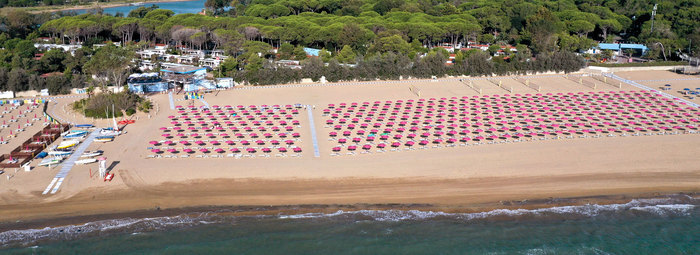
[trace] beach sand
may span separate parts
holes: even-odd
[[[0,129],[0,135],[7,144],[0,144],[0,154],[8,154],[18,146],[45,127],[43,124],[46,120],[43,116],[42,111],[42,106],[33,107],[29,105],[24,105],[16,107],[16,109],[9,105],[2,105],[0,108],[0,113],[6,111],[9,113],[0,114],[0,125],[6,125],[8,126]],[[18,129],[24,130],[18,132]],[[28,127],[27,123],[31,124]],[[19,117],[21,112],[21,117]]]
[[[695,96],[691,98],[690,96],[684,94],[683,91],[687,88],[694,91],[698,91],[697,88],[700,88],[700,76],[696,75],[687,75],[677,74],[670,71],[647,71],[645,72],[621,72],[616,74],[619,76],[636,81],[641,84],[656,89],[661,90],[667,84],[671,84],[671,90],[665,92],[674,96],[682,98],[700,104],[700,97]]]
[[[315,125],[319,135],[320,157],[314,157],[306,111],[300,114],[302,158],[228,158],[146,159],[148,140],[160,140],[158,127],[165,126],[171,113],[167,94],[151,96],[160,111],[149,118],[142,114],[135,124],[128,126],[125,134],[110,143],[94,143],[88,150],[103,150],[116,175],[113,181],[105,182],[88,174],[98,168],[96,164],[74,167],[57,193],[53,195],[40,195],[58,170],[39,167],[30,172],[20,172],[10,180],[0,180],[0,218],[3,222],[130,212],[164,210],[187,207],[228,206],[246,206],[319,205],[310,207],[292,207],[291,211],[322,211],[342,205],[359,205],[380,207],[390,204],[420,204],[421,210],[470,211],[504,207],[517,208],[524,206],[510,201],[546,201],[537,206],[598,202],[608,203],[631,198],[684,192],[692,194],[700,190],[700,136],[691,134],[658,136],[614,137],[556,140],[446,148],[351,156],[330,157],[330,144],[320,111],[327,103],[356,102],[380,100],[418,99],[409,89],[411,85],[421,90],[422,98],[479,95],[476,91],[455,80],[443,81],[385,82],[356,85],[282,85],[274,87],[250,87],[206,95],[205,99],[210,105],[289,104],[299,103],[318,106],[314,110]],[[542,87],[542,93],[590,91],[594,90],[562,77],[534,78],[532,82]],[[484,79],[473,82],[486,94],[538,93],[513,80],[504,81],[516,91],[509,93]],[[640,90],[624,84],[622,89],[602,85],[599,90]],[[70,111],[55,111],[67,118],[72,118]],[[58,102],[54,107],[69,103],[70,98]],[[592,199],[558,200],[551,198],[585,198]],[[175,105],[187,105],[186,101],[178,100]]]

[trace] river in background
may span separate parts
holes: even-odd
[[[143,5],[135,6],[123,6],[107,8],[104,8],[104,13],[114,15],[117,13],[123,13],[125,17],[131,11],[139,7],[144,6],[148,7],[152,5],[157,5],[161,9],[165,9],[172,10],[176,14],[194,13],[198,13],[204,9],[204,5],[207,0],[195,0],[193,1],[171,2],[149,3],[144,3]],[[75,11],[79,14],[83,14],[89,11],[84,9]]]

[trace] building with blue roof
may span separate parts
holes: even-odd
[[[189,66],[185,65],[180,65],[182,66],[174,66],[162,69],[160,71],[164,73],[168,73],[182,75],[196,75],[201,76],[206,75],[207,69],[204,67]]]
[[[305,51],[307,56],[313,56],[318,57],[320,54],[321,49],[306,48],[305,46],[304,51]]]
[[[649,49],[649,48],[644,45],[640,44],[617,43],[599,43],[598,45],[586,51],[586,53],[593,54],[600,54],[600,50],[609,50],[613,51],[615,55],[621,55],[624,50],[630,49],[637,50],[641,51],[641,55],[645,55]]]

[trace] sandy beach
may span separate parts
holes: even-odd
[[[126,127],[126,133],[109,143],[93,143],[88,150],[103,150],[116,178],[109,183],[89,174],[97,169],[97,164],[74,166],[56,194],[42,195],[43,191],[58,172],[58,168],[36,167],[30,172],[17,171],[12,179],[0,178],[0,218],[4,223],[45,219],[134,212],[179,213],[178,208],[201,208],[211,206],[249,206],[253,208],[278,205],[266,213],[318,211],[332,211],[347,205],[356,208],[415,208],[429,210],[468,212],[500,208],[544,207],[558,205],[594,203],[614,203],[635,198],[687,193],[693,196],[700,190],[700,135],[684,132],[676,134],[552,139],[522,142],[486,143],[463,146],[337,156],[331,156],[331,149],[337,142],[330,136],[323,110],[330,104],[370,101],[403,100],[469,96],[592,92],[637,91],[641,89],[625,84],[621,88],[601,83],[594,89],[558,75],[532,77],[531,82],[541,87],[539,92],[511,78],[504,78],[501,87],[487,80],[473,80],[472,88],[456,79],[433,81],[404,81],[351,84],[302,84],[267,87],[249,87],[205,94],[204,101],[211,105],[273,105],[302,104],[311,107],[314,120],[312,125],[304,108],[292,118],[300,123],[293,129],[301,135],[293,144],[301,149],[300,157],[186,158],[149,158],[149,140],[162,140],[160,127],[167,126],[176,110],[170,110],[168,94],[150,95],[159,111],[149,114],[139,114],[135,123]],[[634,80],[690,78],[668,72],[630,72],[617,75]],[[75,99],[64,98],[50,104],[58,117],[84,123],[90,121],[79,117],[64,107]],[[205,102],[199,100],[187,101],[180,95],[174,95],[176,105],[201,107]],[[315,157],[310,125],[318,132],[319,157]],[[694,86],[698,81],[684,81],[677,86]],[[65,221],[42,221],[41,225],[61,224]],[[239,213],[255,213],[255,209],[240,208]],[[109,125],[109,120],[95,122],[100,126]],[[411,91],[421,90],[420,97]]]

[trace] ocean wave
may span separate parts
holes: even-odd
[[[375,221],[386,222],[420,220],[445,219],[463,221],[486,220],[507,220],[527,218],[576,218],[593,217],[601,215],[648,215],[665,217],[674,216],[689,216],[695,211],[699,202],[691,197],[662,199],[643,199],[633,200],[624,204],[564,206],[535,209],[499,209],[475,213],[452,213],[431,211],[409,210],[365,210],[347,211],[341,210],[331,213],[311,213],[268,216],[263,215],[253,216],[224,216],[220,215],[229,211],[216,211],[200,213],[191,213],[167,217],[137,218],[127,218],[96,221],[78,225],[71,225],[38,229],[11,230],[0,233],[0,247],[15,246],[30,246],[44,241],[59,240],[72,240],[86,237],[107,235],[115,233],[142,233],[193,226],[230,222],[246,218],[290,220],[297,220],[321,218],[346,218],[356,221]]]
[[[186,214],[170,217],[136,218],[126,218],[96,221],[78,225],[70,225],[54,227],[48,227],[40,229],[11,230],[0,233],[0,245],[4,246],[11,245],[19,245],[24,246],[32,244],[39,240],[43,241],[50,240],[67,240],[115,232],[132,232],[136,233],[188,226],[198,225],[202,221],[213,221],[209,213],[198,213],[196,214]]]
[[[474,213],[453,213],[413,210],[368,210],[346,211],[341,210],[331,213],[309,213],[289,215],[279,215],[279,219],[298,219],[321,218],[331,218],[346,215],[365,216],[376,221],[390,221],[421,220],[441,218],[448,218],[468,221],[470,220],[511,218],[525,216],[556,216],[579,217],[594,217],[606,213],[629,212],[634,211],[647,213],[658,216],[688,216],[696,208],[695,199],[688,197],[683,201],[689,203],[677,204],[673,204],[673,202],[680,202],[676,199],[643,199],[633,200],[624,204],[612,204],[604,205],[592,204],[572,206],[565,206],[534,209],[498,209],[489,211]]]

